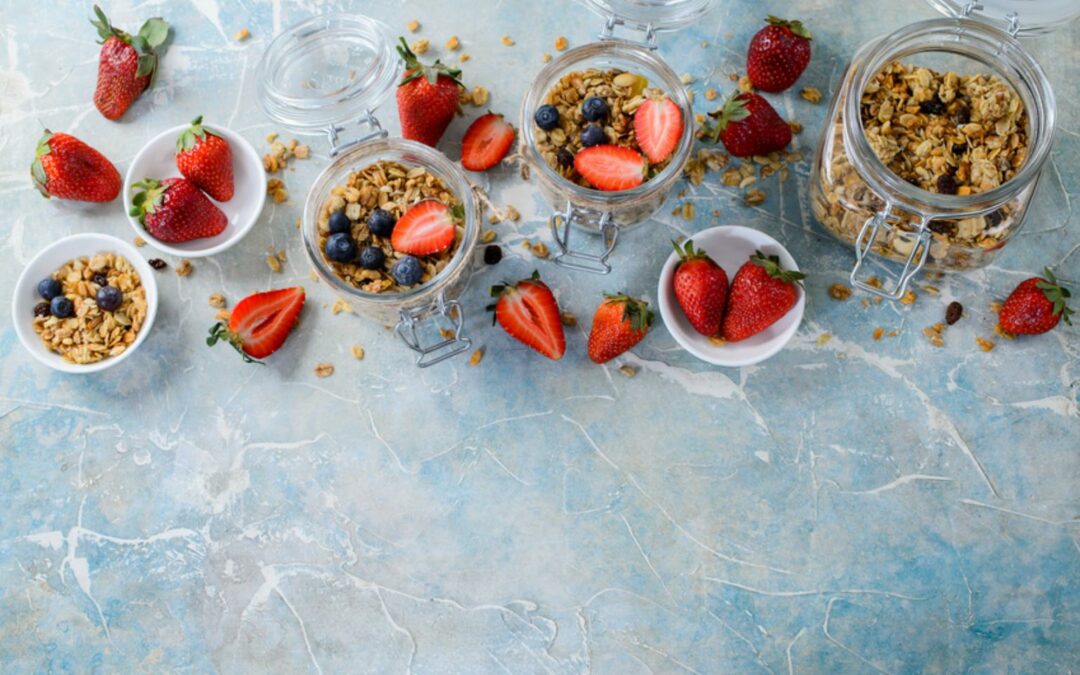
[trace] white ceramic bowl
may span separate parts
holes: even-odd
[[[68,373],[94,373],[116,365],[132,354],[142,343],[150,332],[156,315],[158,296],[154,271],[133,245],[111,236],[93,233],[70,235],[57,241],[37,254],[21,273],[15,285],[12,307],[15,330],[24,347],[40,362],[56,370]],[[91,364],[81,365],[70,363],[45,347],[32,325],[34,305],[42,301],[37,292],[37,283],[74,258],[112,251],[129,260],[139,276],[146,293],[147,307],[146,318],[134,342],[123,353]]]
[[[715,365],[737,367],[750,365],[763,361],[780,351],[797,331],[803,317],[805,304],[805,293],[800,286],[796,305],[778,321],[760,333],[742,341],[716,345],[692,327],[675,298],[672,281],[680,257],[674,251],[663,267],[659,280],[658,299],[661,316],[667,328],[679,345],[698,358]],[[737,271],[756,249],[767,255],[777,255],[785,269],[798,270],[795,260],[779,242],[762,232],[742,226],[721,226],[699,232],[691,237],[696,248],[704,250],[727,274],[731,282]]]
[[[266,200],[266,175],[260,158],[250,143],[238,134],[211,121],[205,126],[226,139],[233,154],[234,184],[234,195],[227,203],[210,200],[227,215],[229,225],[217,236],[180,243],[161,242],[149,234],[137,218],[127,216],[136,232],[157,250],[180,257],[192,258],[209,256],[226,250],[241,240],[258,220]],[[130,209],[135,191],[131,185],[145,178],[162,179],[181,176],[175,162],[176,140],[191,125],[185,124],[166,130],[153,139],[137,153],[127,172],[122,196],[126,213]]]

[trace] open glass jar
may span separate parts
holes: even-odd
[[[693,139],[693,114],[689,99],[678,75],[657,53],[656,32],[680,28],[702,18],[715,0],[585,0],[587,5],[607,19],[598,41],[569,50],[548,64],[534,80],[522,104],[520,125],[525,157],[538,179],[540,192],[555,211],[549,220],[557,250],[553,261],[564,267],[601,274],[608,274],[612,268],[608,261],[621,231],[645,221],[659,210],[680,176],[690,156]],[[676,103],[682,113],[683,129],[678,143],[664,168],[633,189],[607,192],[580,185],[566,178],[552,167],[540,146],[534,115],[556,83],[569,74],[589,70],[606,71],[616,70],[643,76],[651,87],[659,88]],[[570,247],[571,226],[602,237],[601,252],[587,253]],[[638,39],[615,37],[616,29],[624,29]]]
[[[359,14],[334,14],[315,17],[290,27],[274,38],[260,61],[258,79],[258,103],[271,118],[300,133],[325,133],[329,141],[331,162],[319,175],[306,196],[301,227],[307,253],[320,279],[347,298],[359,316],[385,324],[395,324],[397,333],[417,355],[417,365],[424,368],[463,352],[471,346],[471,340],[463,335],[464,314],[457,300],[466,287],[475,265],[473,252],[478,239],[480,208],[462,171],[438,151],[415,141],[390,138],[372,112],[385,101],[400,79],[402,66],[394,50],[392,34],[384,24]],[[337,268],[325,257],[321,240],[326,238],[327,203],[337,195],[350,176],[381,162],[391,162],[436,178],[463,206],[463,224],[453,256],[418,285],[373,292],[363,290],[340,275]]]
[[[850,278],[854,286],[894,300],[903,296],[911,279],[923,268],[938,271],[961,271],[985,266],[1019,230],[1052,145],[1056,115],[1054,95],[1043,70],[1015,38],[1024,26],[1015,10],[1001,17],[970,18],[982,3],[951,0],[929,0],[934,7],[954,11],[955,18],[918,22],[864,45],[852,59],[833,98],[812,167],[809,198],[816,217],[836,238],[855,245],[856,262]],[[861,278],[861,269],[872,254],[904,263],[898,277],[878,287]],[[995,0],[995,5],[1031,6],[1025,0]],[[1031,27],[1033,32],[1046,28],[1040,24]]]

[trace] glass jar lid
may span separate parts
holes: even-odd
[[[612,17],[643,26],[648,26],[655,30],[672,30],[692,24],[709,11],[716,0],[584,0],[585,5],[607,19]]]
[[[1075,0],[926,0],[930,5],[947,16],[960,17],[983,18],[1004,27],[1012,34],[1027,35],[1045,34],[1063,26],[1073,19],[1080,15],[1080,3]]]
[[[284,126],[299,132],[319,132],[353,120],[364,118],[387,98],[398,81],[403,67],[395,51],[393,35],[383,23],[361,14],[328,14],[311,18],[289,27],[274,38],[263,55],[257,71],[257,102],[267,115]]]

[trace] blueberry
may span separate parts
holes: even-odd
[[[50,303],[42,301],[37,303],[34,308],[33,313],[35,317],[46,317],[50,316],[51,312]]]
[[[353,261],[356,256],[356,246],[350,235],[343,233],[338,233],[330,236],[327,240],[325,247],[326,256],[332,261],[342,263],[348,263]]]
[[[543,130],[548,131],[552,130],[558,125],[559,119],[559,115],[558,111],[554,106],[546,104],[538,108],[534,115],[534,119],[538,127]]]
[[[123,298],[123,294],[118,288],[110,286],[103,286],[98,291],[96,295],[96,300],[100,309],[107,311],[115,311],[121,306]]]
[[[582,105],[582,114],[585,120],[592,122],[599,121],[603,119],[607,116],[609,111],[608,106],[605,100],[599,97],[588,97]]]
[[[403,286],[412,286],[419,282],[422,274],[422,268],[419,260],[412,256],[404,256],[395,263],[391,269],[391,273],[397,283]]]
[[[366,246],[360,251],[359,258],[359,262],[360,266],[368,270],[381,269],[385,259],[385,255],[382,249],[376,246]]]
[[[367,220],[368,227],[373,234],[382,237],[390,237],[393,231],[396,222],[393,216],[387,211],[377,207],[369,216]]]
[[[330,234],[349,233],[351,230],[351,221],[342,209],[331,214],[328,224]]]
[[[48,277],[41,280],[37,287],[38,294],[45,300],[51,300],[62,293],[62,287],[59,281],[51,277]]]
[[[484,262],[488,265],[494,265],[500,262],[502,258],[502,249],[499,245],[491,244],[486,247],[483,254]]]
[[[67,318],[74,315],[74,303],[64,295],[58,295],[52,298],[50,305],[51,314],[59,318]]]
[[[581,133],[581,144],[585,147],[590,147],[602,144],[606,141],[606,136],[602,128],[597,125],[590,125]]]

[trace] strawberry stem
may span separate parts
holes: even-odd
[[[743,120],[751,115],[742,96],[744,92],[736,89],[725,101],[721,109],[708,113],[709,117],[717,120],[716,127],[706,124],[704,128],[705,136],[714,142],[719,142],[720,134],[725,130],[729,123]]]
[[[804,273],[793,270],[786,270],[782,267],[778,255],[773,255],[766,257],[760,250],[756,250],[749,260],[753,263],[765,269],[769,276],[788,283],[796,283],[800,284],[807,277]]]
[[[242,350],[242,343],[238,335],[230,331],[226,325],[221,322],[216,322],[210,329],[206,342],[208,346],[215,346],[219,341],[223,341],[231,345],[241,356],[245,363],[253,363],[265,366],[264,362],[253,358]]]
[[[1044,270],[1045,280],[1041,280],[1035,284],[1041,290],[1048,301],[1052,303],[1053,307],[1052,313],[1055,315],[1060,315],[1067,325],[1072,325],[1071,316],[1074,312],[1065,302],[1072,296],[1069,289],[1059,284],[1053,272],[1047,266]]]
[[[648,310],[648,302],[632,297],[625,293],[614,294],[604,293],[607,302],[622,304],[624,310],[622,320],[630,322],[631,330],[636,331],[647,330],[652,324],[654,320],[654,313]]]
[[[440,75],[447,76],[460,86],[464,86],[460,80],[461,70],[447,66],[437,59],[434,64],[428,65],[421,62],[418,57],[410,48],[404,37],[399,37],[400,45],[397,46],[397,52],[404,62],[407,73],[398,86],[403,86],[421,77],[426,78],[430,84],[435,85]]]
[[[807,40],[812,40],[812,35],[804,26],[800,20],[785,20],[769,14],[765,22],[771,25],[786,28],[794,34]]]

